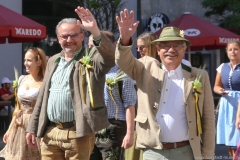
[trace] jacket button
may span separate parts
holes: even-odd
[[[188,122],[191,123],[191,121]]]
[[[190,139],[193,140],[193,138]]]
[[[158,92],[161,93],[161,89],[158,89]]]

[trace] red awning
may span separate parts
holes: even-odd
[[[6,39],[8,39],[8,43],[17,43],[26,42],[39,41],[42,39],[46,37],[46,27],[22,15],[5,7],[1,5],[0,6],[0,43],[6,43]]]
[[[213,24],[200,18],[195,16],[188,12],[186,12],[180,17],[170,23],[166,26],[165,27],[169,26],[173,26],[177,27],[182,30],[184,30],[185,38],[189,40],[192,43],[191,50],[202,50],[204,46],[206,50],[214,49],[218,49],[225,48],[227,43],[230,41],[236,40],[240,41],[240,36],[227,30]],[[162,29],[154,33],[159,36],[162,30]]]

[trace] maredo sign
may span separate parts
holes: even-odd
[[[238,38],[229,38],[219,37],[219,44],[227,44],[228,42],[235,41],[240,41],[240,39]]]
[[[19,28],[15,27],[15,30],[14,35],[19,36],[25,36],[23,35],[28,36],[37,36],[35,37],[41,36],[42,32],[41,29],[37,29],[25,28]]]

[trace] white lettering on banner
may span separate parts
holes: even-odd
[[[219,37],[219,43],[225,43],[225,44],[229,42],[236,41],[240,41],[239,38],[223,38]]]
[[[30,29],[16,28],[15,26],[16,35],[30,35],[37,36],[35,35],[40,36],[41,34],[41,30],[39,29]]]
[[[184,34],[187,36],[191,36],[191,37],[200,35],[201,31],[200,33],[200,30],[196,29],[188,29],[184,31]]]

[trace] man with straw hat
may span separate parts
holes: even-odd
[[[155,59],[145,56],[139,60],[135,59],[131,52],[133,41],[131,37],[135,32],[139,22],[134,22],[134,11],[129,12],[126,8],[116,18],[119,28],[120,34],[120,38],[117,45],[115,56],[115,60],[118,66],[135,81],[138,88],[138,106],[137,115],[135,119],[137,136],[136,147],[144,150],[143,156],[143,160],[160,160],[165,159],[174,160],[185,159],[183,160],[204,159],[214,159],[215,134],[214,115],[214,106],[212,92],[207,72],[202,69],[186,66],[181,61],[187,48],[191,44],[188,40],[184,38],[184,31],[174,27],[168,27],[164,28],[158,40],[153,41],[157,46],[159,55],[162,62],[161,64]]]

